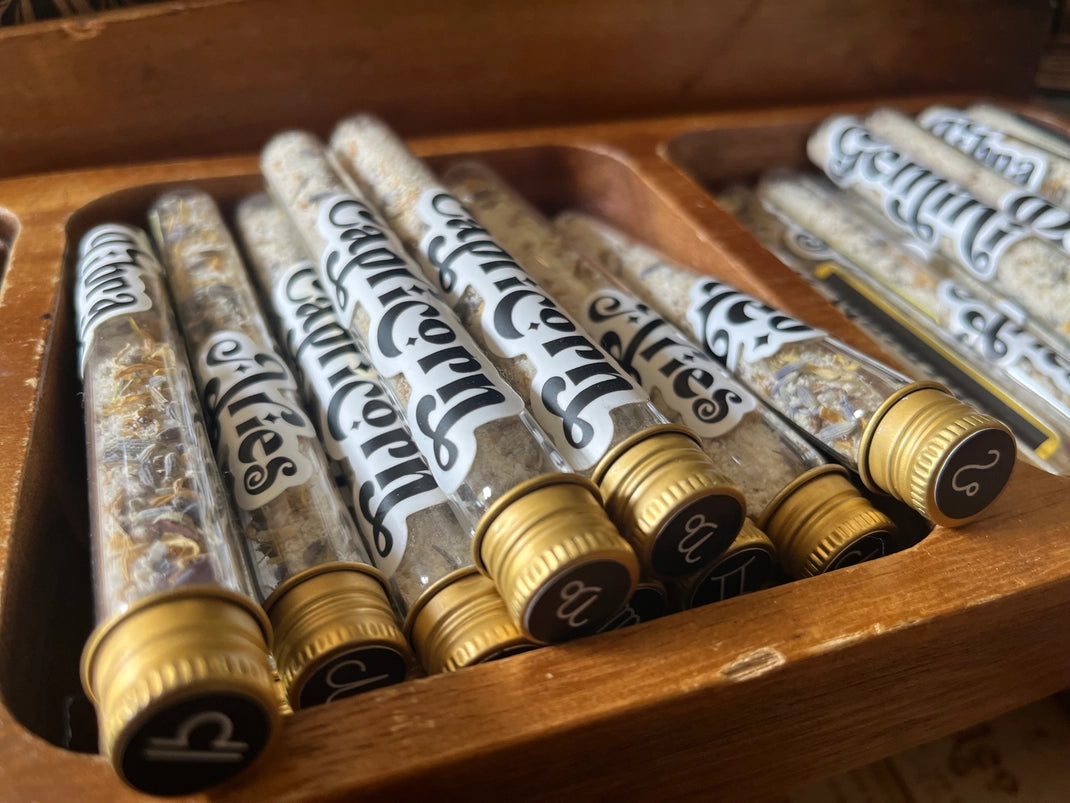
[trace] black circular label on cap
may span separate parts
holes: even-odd
[[[775,567],[775,562],[768,550],[753,547],[740,550],[731,554],[714,566],[695,587],[690,600],[690,607],[698,607],[758,590],[766,583]]]
[[[601,559],[583,563],[560,575],[534,596],[523,615],[523,621],[526,631],[534,640],[544,643],[555,643],[595,633],[622,608],[632,589],[632,578],[626,566],[618,561]]]
[[[654,571],[663,576],[677,577],[695,573],[712,562],[728,548],[741,529],[745,511],[738,498],[726,495],[709,495],[696,500],[680,509],[661,529],[656,536],[651,556],[651,561]]]
[[[121,750],[118,763],[122,776],[133,787],[153,795],[185,795],[213,786],[237,775],[257,758],[269,741],[272,719],[261,700],[238,693],[212,693],[193,697],[165,707],[150,716],[137,727]]]
[[[1000,429],[986,429],[969,436],[954,448],[941,467],[936,479],[933,496],[936,512],[947,519],[960,520],[969,518],[977,514],[990,504],[1002,490],[1008,481],[1015,462],[1016,446],[1012,436]]]
[[[402,681],[406,676],[408,667],[405,657],[397,650],[388,646],[376,645],[357,648],[334,656],[310,675],[301,688],[297,698],[299,708],[331,702]]]
[[[866,534],[850,543],[829,561],[823,571],[827,572],[875,559],[883,556],[886,551],[886,539],[887,533],[882,531]]]
[[[625,606],[598,631],[603,632],[619,629],[658,618],[665,614],[668,607],[668,600],[665,591],[659,586],[644,585],[637,588]]]

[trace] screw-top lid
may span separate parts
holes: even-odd
[[[829,465],[818,467],[802,474],[786,487],[766,506],[758,523],[776,546],[780,564],[791,578],[808,577],[880,556],[885,553],[887,537],[896,529],[891,519],[873,507],[849,480],[846,470],[838,466]]]
[[[708,567],[692,576],[681,580],[676,585],[679,600],[682,607],[687,608],[697,607],[755,591],[763,587],[769,580],[776,566],[776,548],[768,536],[749,519],[745,519],[740,532],[726,551]]]
[[[472,567],[452,573],[427,591],[410,612],[406,625],[406,630],[425,669],[431,674],[459,669],[532,649],[536,646],[522,634],[510,615],[494,583]]]
[[[473,543],[473,557],[478,568],[495,582],[508,611],[526,637],[538,643],[553,643],[594,633],[624,606],[638,580],[639,566],[635,553],[614,527],[598,499],[596,487],[588,480],[576,474],[547,474],[520,484],[498,500],[484,515],[477,526]]]
[[[295,709],[332,701],[402,681],[406,677],[410,651],[398,625],[379,571],[360,564],[330,564],[296,576],[270,600],[266,607],[274,627],[275,637],[274,653],[290,704]]]
[[[728,480],[716,471],[691,432],[677,425],[663,425],[647,429],[617,445],[596,467],[594,474],[608,513],[626,539],[633,545],[643,564],[660,577],[678,577],[696,572],[721,555],[738,533],[745,517],[745,505],[742,493]]]
[[[261,610],[252,601],[219,589],[196,589],[151,597],[96,630],[82,655],[82,682],[89,697],[95,702],[98,713],[101,752],[109,759],[121,779],[136,789],[155,795],[187,795],[235,777],[256,761],[274,735],[279,717],[268,651],[269,625]]]
[[[1008,482],[1016,459],[1016,445],[1012,434],[1004,424],[956,399],[944,387],[931,383],[914,383],[893,394],[876,412],[864,432],[859,452],[859,469],[862,480],[869,488],[886,492],[906,503],[937,524],[949,526],[961,525],[977,517],[997,498]]]

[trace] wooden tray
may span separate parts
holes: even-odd
[[[1066,482],[1020,462],[1004,495],[981,521],[957,530],[937,528],[917,546],[889,557],[641,625],[446,675],[412,681],[288,717],[278,747],[251,773],[210,795],[212,799],[275,800],[308,798],[428,799],[434,794],[510,799],[575,794],[581,798],[696,796],[754,801],[782,794],[804,781],[866,763],[1070,686],[1070,664],[1061,641],[1070,608],[1070,521]],[[115,218],[141,223],[149,201],[167,184],[194,181],[228,205],[259,185],[255,154],[240,157],[148,164],[0,180],[0,196],[22,225],[0,294],[0,760],[5,794],[17,799],[124,800],[139,797],[120,783],[102,758],[61,748],[78,715],[77,660],[92,621],[83,439],[70,310],[71,256],[67,249],[93,224]],[[413,147],[439,167],[458,154],[483,156],[546,212],[573,206],[601,215],[682,261],[709,271],[878,357],[880,350],[716,205],[701,185],[751,177],[776,164],[803,165],[805,135],[834,110],[863,111],[869,103],[708,115],[416,140]],[[963,103],[973,99],[940,97],[895,102],[909,112],[933,102]]]

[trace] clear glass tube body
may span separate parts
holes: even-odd
[[[237,529],[206,437],[184,344],[172,313],[159,264],[144,233],[124,224],[106,224],[90,230],[80,242],[76,284],[76,313],[80,342],[89,472],[90,518],[98,622],[116,615],[150,594],[195,586],[214,586],[251,596],[252,587],[237,545]]]
[[[180,321],[194,359],[194,371],[210,422],[217,457],[241,518],[261,595],[267,600],[284,581],[314,567],[337,562],[370,564],[365,548],[332,479],[314,429],[298,399],[296,383],[284,358],[278,353],[236,247],[212,198],[200,190],[182,189],[163,195],[150,209],[153,232],[159,244]]]
[[[891,223],[949,260],[959,270],[1022,305],[1032,315],[1060,338],[1070,337],[1070,259],[1065,254],[1001,212],[975,198],[971,193],[918,164],[910,156],[873,134],[855,117],[837,116],[825,121],[810,137],[807,148],[811,159],[837,185],[850,190],[883,211]]]
[[[954,147],[998,171],[1019,185],[1029,188],[1063,206],[1070,196],[1070,147],[1065,139],[1037,127],[1005,109],[989,105],[975,105],[963,110],[940,106],[929,107],[917,116],[922,126]]]
[[[407,416],[409,427],[440,486],[456,504],[467,525],[473,529],[493,503],[521,483],[541,475],[568,470],[565,463],[534,424],[519,397],[500,376],[444,302],[422,276],[419,268],[372,205],[335,168],[321,142],[303,132],[288,132],[275,137],[262,153],[262,168],[271,193],[287,213],[311,254],[320,255],[319,272],[340,319],[361,345]]]
[[[661,255],[586,215],[562,215],[557,222],[577,248],[597,261],[655,309],[680,328],[747,385],[752,392],[850,466],[857,468],[862,435],[871,417],[894,392],[912,383],[910,379],[858,352],[839,341],[719,281],[669,263]]]
[[[860,214],[857,201],[816,178],[798,175],[780,175],[763,180],[759,191],[770,208],[818,238],[834,251],[840,263],[876,297],[887,303],[904,326],[927,336],[982,383],[995,379],[1007,398],[1025,406],[1023,413],[1056,437],[1043,441],[1036,459],[1048,469],[1061,473],[1070,472],[1067,442],[1070,437],[1070,361],[1023,317],[981,286],[968,285],[954,275],[940,258],[926,260],[906,249],[894,230]]]
[[[455,571],[472,565],[471,532],[458,521],[450,502],[435,481],[391,395],[348,330],[339,323],[314,265],[308,260],[304,246],[283,211],[264,194],[248,198],[239,205],[235,220],[254,276],[269,306],[278,342],[284,344],[302,380],[302,393],[329,457],[341,465],[353,505],[368,526],[367,537],[373,562],[393,583],[404,615],[429,588]]]
[[[343,163],[415,255],[424,274],[449,303],[471,335],[518,394],[527,401],[530,411],[569,464],[579,472],[590,473],[611,450],[631,436],[667,422],[638,386],[562,309],[552,289],[525,268],[534,259],[550,265],[550,272],[569,269],[576,256],[546,232],[551,227],[523,209],[516,215],[503,208],[523,203],[478,166],[470,164],[452,172],[448,190],[422,161],[415,157],[392,130],[375,117],[363,115],[341,122],[330,142]],[[480,203],[471,191],[477,181],[487,203]],[[465,207],[465,203],[478,213],[478,221]]]

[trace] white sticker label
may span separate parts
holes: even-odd
[[[825,332],[809,326],[728,285],[712,279],[703,279],[691,285],[687,321],[694,334],[713,358],[735,373],[742,366],[774,356],[787,344],[825,337]]]
[[[645,305],[623,292],[606,288],[585,299],[581,324],[598,340],[600,345],[628,371],[649,394],[656,388],[667,407],[680,417],[681,422],[702,438],[719,438],[732,430],[746,414],[756,409],[757,403],[754,396],[731,377],[726,370],[688,342],[673,326],[655,314]]]
[[[365,343],[372,363],[383,377],[403,376],[411,388],[406,414],[413,437],[430,464],[440,487],[448,494],[456,492],[471,469],[477,450],[475,430],[490,421],[521,415],[524,409],[523,400],[503,381],[444,302],[422,277],[393,233],[371,208],[352,196],[337,195],[324,202],[317,221],[318,230],[327,242],[319,265],[321,277],[343,322],[350,322],[358,303],[371,319]]]
[[[941,138],[948,144],[1019,185],[1035,191],[1039,188],[1048,169],[1048,160],[1043,152],[1030,148],[1009,144],[1002,133],[950,109],[939,108],[928,111],[919,117],[919,123],[933,134]]]
[[[978,299],[967,290],[954,282],[945,280],[938,285],[937,292],[941,302],[948,308],[950,317],[948,327],[951,334],[984,359],[1003,368],[1020,383],[1032,390],[1066,415],[1070,416],[1070,410],[1064,401],[1052,394],[1047,384],[1038,380],[1038,375],[1047,379],[1064,394],[1070,395],[1070,359],[1024,330],[1026,322],[1024,312],[1014,307],[997,308]]]
[[[806,260],[818,261],[839,259],[839,254],[825,242],[807,229],[788,219],[782,218],[785,228],[783,236],[783,243],[790,254]]]
[[[159,275],[161,268],[140,232],[128,226],[114,224],[96,227],[85,235],[80,244],[80,255],[77,271],[75,300],[82,359],[97,328],[107,321],[123,315],[131,315],[152,309],[153,303],[146,286],[144,275],[148,273]]]
[[[1006,194],[1000,201],[1000,208],[1008,217],[1027,228],[1040,237],[1052,243],[1066,253],[1070,253],[1070,212],[1044,199],[1026,191],[1013,191]]]
[[[505,358],[525,357],[536,370],[528,394],[533,415],[571,465],[580,471],[594,466],[612,446],[613,427],[606,425],[611,411],[627,404],[648,403],[642,392],[472,217],[457,199],[440,188],[423,193],[417,206],[418,214],[426,229],[419,248],[438,273],[440,289],[454,305],[470,287],[485,302],[480,325],[492,349]]]
[[[287,347],[319,409],[321,439],[330,457],[348,464],[356,481],[352,491],[354,508],[361,513],[369,528],[374,565],[389,577],[395,572],[407,546],[407,519],[416,512],[446,501],[394,403],[359,350],[351,334],[341,326],[311,262],[292,265],[274,288],[272,296],[274,308],[285,328]]]
[[[259,349],[253,341],[239,332],[223,331],[210,336],[200,350],[198,360],[200,375],[205,378],[204,399],[211,437],[216,446],[217,459],[239,507],[250,512],[268,503],[290,488],[301,486],[312,477],[313,464],[300,450],[301,438],[315,438],[315,432],[305,413],[295,404],[297,385],[287,365],[276,353]]]
[[[830,178],[841,187],[862,186],[879,194],[883,211],[891,222],[931,248],[939,249],[942,239],[948,241],[957,261],[980,279],[987,281],[998,273],[1000,260],[1010,246],[1029,235],[1025,229],[1005,215],[979,201],[967,191],[933,173],[874,136],[854,118],[840,117],[829,127],[826,141],[827,151],[822,167]]]

